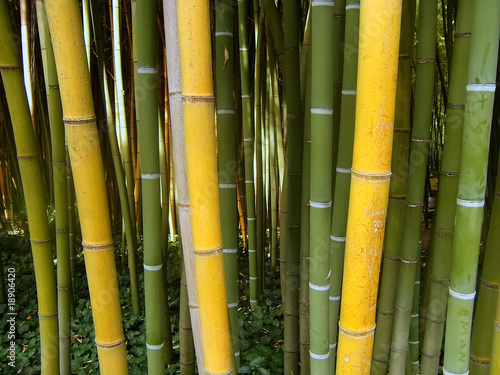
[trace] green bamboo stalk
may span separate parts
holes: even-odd
[[[431,245],[434,250],[429,298],[424,335],[422,346],[421,369],[422,375],[433,375],[438,371],[445,324],[446,312],[448,300],[448,288],[451,270],[451,262],[455,229],[456,199],[457,195],[460,166],[460,158],[463,126],[466,85],[470,45],[470,34],[474,1],[465,0],[460,3],[458,10],[453,58],[451,66],[448,100],[445,128],[446,134],[442,157],[435,217],[435,229],[432,234]]]
[[[490,374],[490,364],[494,332],[491,328],[495,318],[498,295],[498,286],[500,282],[498,270],[498,265],[500,261],[500,253],[497,245],[500,239],[500,231],[498,231],[500,223],[500,170],[497,170],[496,186],[493,201],[493,205],[490,218],[488,235],[486,243],[481,281],[478,294],[478,298],[474,321],[472,329],[470,363],[470,375],[485,375]],[[497,168],[500,169],[500,163]]]
[[[285,366],[285,373],[298,373],[299,351],[299,314],[300,255],[301,215],[303,144],[303,120],[300,96],[299,32],[299,0],[286,0],[283,5],[283,31],[277,30],[283,34],[284,61],[281,65],[284,73],[283,81],[284,85],[284,100],[287,106],[286,116],[287,136],[285,163],[287,164],[288,182],[286,237],[281,237],[287,241],[286,250],[286,271],[285,290],[286,296],[283,302],[285,330],[284,334]],[[272,34],[276,51],[281,49],[280,39],[273,30],[277,23],[270,18],[268,22],[272,22],[270,29]],[[280,58],[277,51],[276,56]]]
[[[311,157],[311,55],[311,51],[308,46],[307,67],[305,73],[307,76],[305,86],[304,129],[303,162],[302,177],[303,181],[302,194],[300,258],[300,278],[299,301],[299,335],[301,366],[301,375],[310,375],[310,357],[309,353],[310,345],[310,314],[309,291],[310,243],[310,179]],[[309,39],[302,44],[311,44],[311,32],[303,36]],[[311,19],[311,5],[308,18]]]
[[[158,113],[156,55],[156,3],[152,1],[142,1],[137,4],[138,48],[138,85],[137,90],[142,93],[138,98],[141,111],[141,126],[139,132],[139,139],[141,151],[141,172],[144,243],[144,253],[146,321],[146,343],[148,362],[148,374],[164,374],[163,310],[164,284],[161,244],[160,182],[158,120]]]
[[[66,166],[67,201],[68,219],[68,233],[69,243],[70,263],[72,294],[72,313],[76,312],[75,311],[77,297],[76,292],[76,269],[77,251],[78,251],[76,242],[77,230],[75,206],[75,192],[68,147],[66,138],[65,140]]]
[[[280,116],[280,98],[279,94],[276,61],[274,51],[274,45],[270,36],[267,40],[268,44],[270,77],[269,86],[271,88],[269,91],[269,122],[270,120],[269,131],[270,167],[270,206],[270,244],[271,266],[277,266],[277,239],[278,215],[277,215],[279,195],[280,191],[279,186],[277,151],[276,136],[276,132],[282,129],[277,130],[277,126],[280,126],[281,121]]]
[[[344,44],[345,22],[345,0],[337,0],[334,5],[333,36],[333,49],[338,53],[334,53],[333,68],[333,82],[334,87],[333,92],[333,141],[332,166],[337,166],[339,155],[340,144],[345,144],[344,139],[340,142],[339,134],[340,130],[341,108],[343,63],[342,44]],[[340,269],[343,262],[343,254],[340,260],[331,248],[330,253],[330,265],[334,276],[330,278],[329,303],[329,308],[330,322],[338,322],[340,306],[341,282],[342,270]],[[330,367],[334,372],[336,360],[335,354],[337,345],[338,325],[334,323],[329,325]],[[335,198],[335,188],[337,180],[337,173],[332,173],[332,202]],[[332,211],[332,219],[330,233],[331,234],[334,226],[333,215],[333,208]],[[348,195],[344,195],[343,206],[348,202]],[[332,247],[333,241],[330,235],[330,248]],[[352,155],[352,149],[348,151]],[[335,207],[335,201],[332,206]]]
[[[112,34],[113,40],[113,59],[115,91],[115,101],[117,108],[115,119],[119,128],[119,140],[120,150],[126,181],[126,185],[131,219],[135,222],[135,213],[134,209],[135,205],[134,196],[134,175],[129,142],[129,137],[127,127],[125,104],[124,100],[125,92],[123,85],[122,71],[121,52],[120,23],[120,0],[112,0],[112,6],[113,28]],[[135,226],[133,226],[133,232],[135,235]]]
[[[62,119],[62,106],[53,51],[48,28],[47,18],[43,1],[37,1],[36,4],[39,35],[44,73],[50,124],[50,131],[52,147],[53,180],[54,188],[56,238],[57,266],[58,310],[59,350],[60,374],[71,374],[71,307],[72,301],[69,240],[68,233],[68,219],[66,169],[66,151],[64,143],[64,125]]]
[[[310,208],[310,280],[309,284],[310,306],[310,366],[312,374],[329,374],[333,372],[330,367],[329,326],[330,252],[329,246],[332,212],[332,176],[333,128],[333,92],[334,76],[332,63],[334,56],[334,49],[333,40],[326,36],[333,35],[334,2],[320,1],[312,1],[312,57],[311,98],[311,133]]]
[[[41,370],[43,374],[59,374],[59,369],[56,282],[52,254],[52,247],[46,210],[47,206],[47,196],[44,186],[40,158],[37,152],[35,137],[25,90],[23,83],[22,67],[17,44],[13,38],[15,34],[12,28],[6,1],[0,1],[0,71],[4,88],[7,95],[7,99],[16,145],[18,162],[24,189],[25,200],[30,228],[30,236],[35,272],[37,290],[41,348]]]
[[[238,317],[239,296],[238,289],[238,219],[236,183],[237,179],[236,130],[236,123],[233,94],[234,88],[234,63],[232,2],[227,0],[217,0],[215,5],[216,67],[216,93],[219,177],[219,188],[224,261],[226,277],[226,288],[232,339],[236,368],[238,368],[240,360]]]
[[[372,375],[386,375],[388,366],[394,314],[394,307],[396,295],[397,280],[399,272],[399,261],[404,221],[404,211],[406,196],[406,185],[409,151],[411,119],[410,109],[411,103],[411,74],[414,25],[411,23],[413,6],[413,0],[402,0],[402,15],[401,32],[396,99],[396,107],[394,127],[393,152],[391,162],[392,175],[389,190],[389,198],[384,249],[377,316],[371,372]]]
[[[263,227],[263,193],[262,152],[262,114],[263,106],[261,105],[262,99],[262,94],[265,90],[265,81],[263,85],[262,78],[264,77],[263,70],[266,65],[264,61],[265,54],[264,33],[264,14],[262,6],[259,12],[259,18],[255,30],[257,38],[256,45],[254,68],[254,133],[255,145],[254,164],[255,170],[254,174],[255,178],[255,189],[256,193],[255,202],[256,232],[256,271],[254,275],[250,274],[250,278],[255,277],[257,293],[257,298],[262,291],[263,239],[264,234]],[[254,7],[256,2],[254,0]]]
[[[413,304],[411,314],[410,330],[409,341],[409,356],[411,368],[410,374],[420,374],[420,344],[419,340],[420,332],[420,318],[419,313],[420,305],[419,307],[420,297],[420,289],[421,261],[420,257],[417,262],[417,266],[415,274],[413,298]],[[421,241],[419,247],[419,254],[421,250]]]
[[[181,375],[195,375],[196,363],[195,351],[189,307],[188,291],[186,281],[186,271],[182,255],[181,258],[181,266],[180,299],[179,329],[180,345],[180,357],[179,362]],[[182,247],[181,242],[179,242],[181,249]]]
[[[337,343],[341,288],[346,235],[347,217],[351,174],[353,141],[354,137],[354,128],[356,97],[357,71],[357,54],[360,0],[348,0],[345,9],[346,13],[343,64],[343,72],[340,109],[340,126],[338,139],[343,141],[338,143],[338,156],[336,164],[334,196],[330,236],[330,266],[331,272],[329,298],[330,330],[329,334],[330,364],[332,371],[335,367],[335,356]],[[334,65],[334,77],[337,70]],[[333,11],[338,12],[337,7]]]
[[[250,93],[249,62],[248,47],[247,10],[247,0],[238,0],[239,45],[240,61],[241,87],[242,125],[243,127],[245,184],[246,199],[247,219],[248,249],[249,255],[250,291],[250,300],[251,306],[255,306],[257,302],[257,286],[256,279],[252,279],[257,272],[256,253],[256,225],[255,202],[253,157],[254,153],[254,140],[252,118],[252,103]]]
[[[163,272],[164,285],[167,286],[167,273],[166,271],[168,255],[168,249],[169,227],[168,223],[169,213],[169,176],[166,155],[165,138],[164,134],[168,131],[168,125],[165,124],[166,131],[163,128],[163,124],[159,121],[158,127],[159,141],[159,161],[160,175],[161,197],[161,244],[163,264],[166,266],[162,268]],[[164,292],[162,309],[163,327],[164,355],[164,361],[167,366],[173,363],[174,359],[170,318],[170,310],[168,300],[168,291],[165,286],[162,291]],[[160,114],[158,118],[160,121]]]
[[[434,85],[437,6],[435,0],[421,0],[419,4],[418,15],[417,36],[419,42],[417,46],[417,59],[415,93],[415,102],[409,159],[409,166],[404,214],[404,222],[401,253],[401,263],[399,267],[399,276],[397,284],[394,317],[389,365],[389,375],[402,374],[405,370],[407,354],[409,347],[409,337],[411,316],[416,268],[419,256],[419,246],[424,195],[427,171],[427,164],[432,118],[432,106]]]
[[[486,177],[492,113],[493,109],[498,55],[498,41],[500,29],[500,2],[489,0],[475,3],[473,16],[468,74],[468,83],[466,87],[466,100],[461,161],[456,214],[455,235],[453,246],[453,260],[450,281],[444,356],[444,372],[459,373],[467,373],[469,368],[470,334],[475,295],[476,279],[486,183]]]

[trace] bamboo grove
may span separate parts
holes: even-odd
[[[499,0],[252,0],[163,0],[72,0],[0,1],[0,175],[2,231],[9,231],[13,218],[26,208],[37,288],[41,374],[71,374],[71,321],[74,308],[75,279],[87,277],[101,374],[129,374],[117,278],[117,273],[126,268],[130,282],[129,295],[134,313],[147,321],[144,343],[149,374],[162,374],[177,360],[182,374],[236,374],[245,360],[240,345],[241,307],[256,309],[263,301],[267,269],[279,270],[283,368],[284,374],[465,374],[500,374],[499,223],[500,218],[499,103],[496,91],[500,29]],[[169,240],[181,243],[182,273],[180,285],[180,348],[174,348],[167,285]],[[0,303],[5,304],[4,265],[1,266]],[[86,274],[78,274],[75,265],[84,253]],[[119,251],[115,251],[113,233],[121,233]],[[55,225],[49,224],[49,210],[55,211]],[[240,284],[248,284],[248,295],[241,295]]]

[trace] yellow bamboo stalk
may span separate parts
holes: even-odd
[[[375,326],[375,311],[389,188],[393,131],[401,13],[401,0],[373,0],[361,2],[359,56],[355,129],[352,170],[342,297],[339,327],[339,345],[337,359],[337,373],[342,374],[369,374]]]
[[[85,259],[95,330],[95,334],[101,374],[128,374],[125,347],[125,340],[123,332],[114,254],[103,167],[92,97],[90,77],[85,52],[81,17],[77,1],[55,0],[47,0],[46,5],[54,51],[63,106],[64,120],[79,210]]]
[[[212,70],[209,1],[179,0],[178,5],[179,44],[181,61],[181,78],[186,151],[193,245],[199,304],[205,371],[210,374],[232,374],[232,358],[224,271],[219,204],[219,196],[216,149],[213,84],[212,80]]]

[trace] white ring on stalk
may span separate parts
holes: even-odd
[[[339,237],[332,235],[331,234],[330,239],[337,242],[344,242],[346,241],[346,237]]]
[[[163,343],[159,345],[154,345],[146,343],[146,345],[147,349],[152,350],[159,350],[163,349],[164,345],[164,343]]]
[[[465,200],[458,198],[457,199],[457,204],[464,207],[468,207],[479,208],[484,206],[485,204],[485,200]]]
[[[326,115],[332,115],[333,113],[333,109],[323,108],[311,108],[311,114]]]
[[[148,271],[158,271],[162,269],[162,264],[152,266],[145,264],[143,264],[144,269]]]
[[[310,351],[310,358],[312,358],[318,360],[325,360],[329,358],[329,353],[325,354],[316,354]]]
[[[328,291],[330,289],[330,285],[329,284],[327,285],[321,286],[323,285],[317,285],[310,282],[309,281],[309,285],[310,289],[317,291]]]
[[[495,92],[496,88],[496,84],[469,84],[466,86],[466,90],[469,91],[489,92]]]
[[[449,294],[454,297],[461,300],[472,300],[475,298],[476,294],[476,292],[470,293],[466,293],[466,294],[455,291],[450,287],[449,290]]]

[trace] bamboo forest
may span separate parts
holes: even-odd
[[[500,0],[0,0],[0,374],[84,375],[167,374],[352,375],[500,375],[500,163],[500,95],[496,95],[500,29]]]

